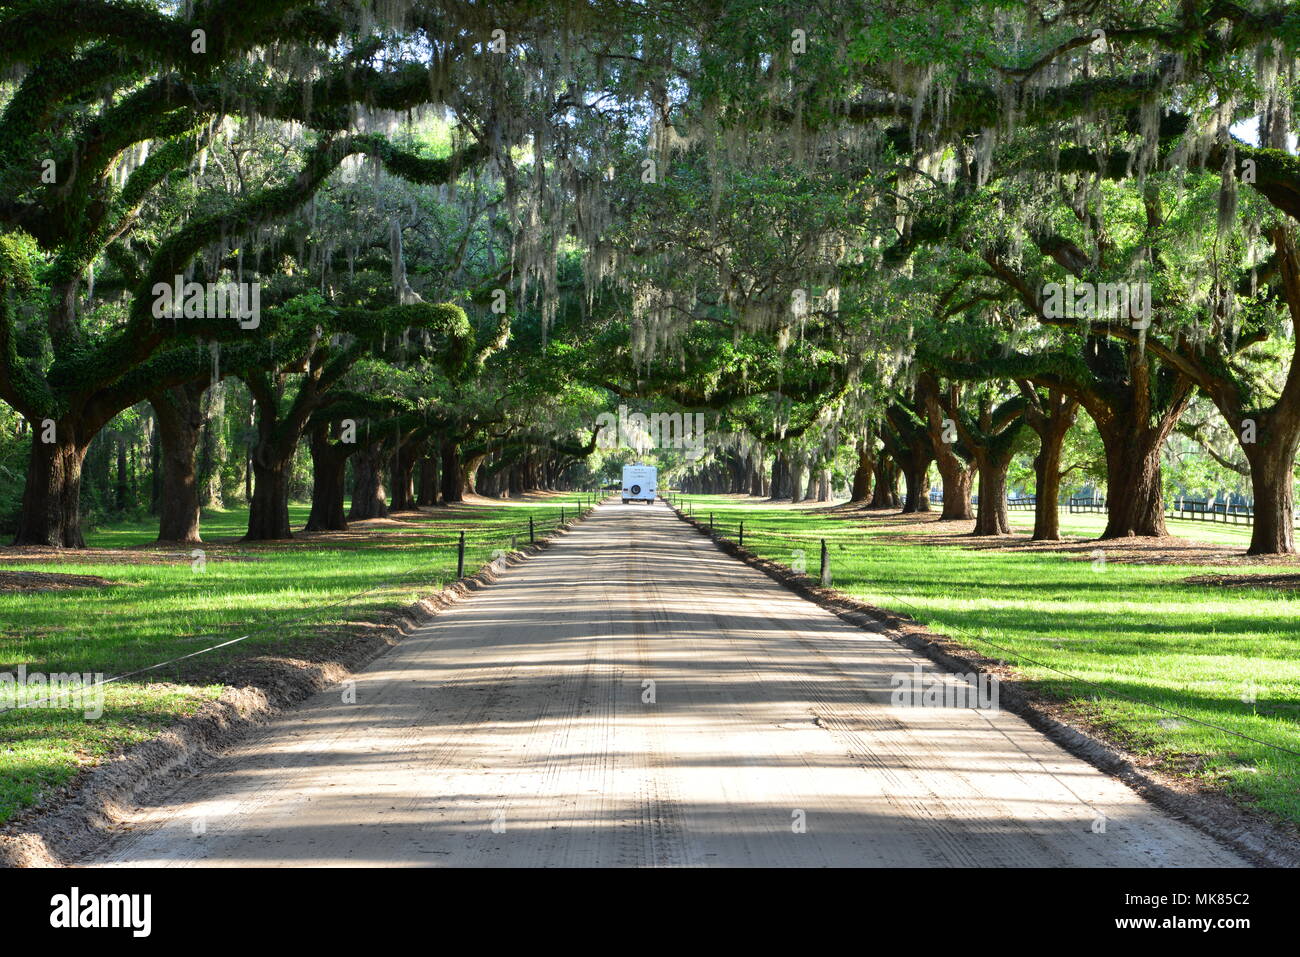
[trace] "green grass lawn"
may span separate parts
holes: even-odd
[[[980,652],[1015,666],[1038,690],[1053,697],[1130,750],[1157,758],[1165,770],[1196,777],[1290,820],[1300,822],[1300,757],[1196,724],[1192,718],[1296,752],[1300,747],[1300,592],[1262,588],[1220,588],[1184,583],[1191,575],[1278,572],[1278,568],[1096,563],[1083,554],[982,550],[893,540],[900,529],[864,513],[830,514],[753,504],[724,496],[683,496],[698,518],[711,511],[721,532],[734,539],[738,521],[745,521],[745,545],[767,559],[794,565],[801,551],[810,575],[818,573],[820,538],[827,538],[834,587],[875,606],[906,614]],[[1197,522],[1171,522],[1171,533],[1244,547],[1249,529]],[[1100,515],[1062,515],[1063,533],[1096,536],[1104,524]],[[1033,515],[1014,512],[1013,524],[1029,530]]]
[[[0,569],[102,576],[111,586],[35,592],[0,592],[0,673],[15,674],[22,664],[30,672],[123,674],[251,633],[247,641],[104,687],[104,715],[92,721],[72,708],[23,708],[0,713],[0,823],[38,799],[43,790],[64,783],[83,766],[152,735],[178,717],[191,713],[223,690],[211,677],[234,659],[303,649],[305,643],[334,640],[386,612],[425,597],[455,578],[458,531],[466,530],[466,574],[472,573],[515,543],[526,546],[530,513],[539,536],[556,526],[562,505],[570,519],[575,512],[575,497],[494,505],[466,505],[425,512],[417,527],[380,526],[351,538],[242,546],[236,540],[246,528],[247,511],[234,510],[203,515],[204,561],[199,571],[189,548],[150,546],[157,534],[156,522],[110,525],[88,534],[89,551],[68,554],[67,561],[23,560],[16,552],[0,548]],[[307,506],[290,509],[294,529],[306,523]],[[132,555],[96,553],[96,549],[132,549]]]
[[[1246,548],[1250,542],[1251,530],[1249,526],[1185,519],[1175,519],[1166,517],[1166,522],[1171,535],[1219,545]],[[1098,537],[1104,529],[1107,517],[1101,513],[1081,513],[1071,514],[1063,509],[1060,516],[1060,531],[1065,536]],[[1008,513],[1011,526],[1018,531],[1031,532],[1034,524],[1033,511],[1012,510]]]

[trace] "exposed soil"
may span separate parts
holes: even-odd
[[[135,548],[98,548],[72,549],[43,546],[0,546],[0,563],[8,565],[46,565],[50,564],[71,565],[147,565],[190,564],[193,560],[191,550],[201,548],[210,557],[220,555],[223,561],[256,562],[260,557],[221,544],[204,542],[195,544],[177,544],[169,548],[155,543]]]
[[[81,588],[110,586],[114,583],[99,576],[19,571],[0,569],[0,593],[54,591]]]
[[[1248,588],[1293,591],[1300,590],[1300,573],[1290,574],[1202,575],[1187,577],[1184,581],[1190,584],[1199,584],[1227,588]]]

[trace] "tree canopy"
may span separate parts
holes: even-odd
[[[165,540],[197,541],[201,505],[236,495],[250,501],[249,538],[289,537],[289,500],[310,497],[312,530],[397,509],[602,480],[621,453],[598,442],[597,415],[615,409],[702,417],[708,441],[652,451],[678,483],[781,497],[847,495],[874,506],[928,511],[937,467],[946,519],[969,518],[978,475],[976,534],[1004,534],[1008,492],[1037,494],[1035,538],[1057,538],[1056,502],[1068,489],[1106,497],[1106,537],[1163,534],[1171,496],[1233,497],[1255,506],[1253,553],[1294,551],[1294,471],[1300,436],[1296,320],[1300,315],[1300,163],[1293,131],[1300,9],[1280,0],[938,1],[813,5],[742,0],[550,2],[27,0],[0,4],[0,486],[15,542],[78,548],[86,515],[130,506],[131,494],[109,496],[108,443],[149,458],[156,479],[146,495]]]

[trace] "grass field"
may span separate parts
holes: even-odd
[[[1246,548],[1251,538],[1251,530],[1249,526],[1195,520],[1166,518],[1169,534],[1209,543]],[[1098,537],[1106,525],[1106,515],[1099,513],[1081,513],[1071,514],[1062,509],[1060,520],[1061,534],[1069,536]],[[1033,512],[1016,510],[1008,512],[1011,525],[1017,531],[1023,530],[1027,534],[1032,531],[1034,520]]]
[[[1296,752],[1300,740],[1300,592],[1268,588],[1222,588],[1184,582],[1196,574],[1278,572],[1276,568],[1094,562],[1084,553],[1015,552],[898,540],[894,513],[830,513],[753,504],[725,496],[682,496],[699,517],[711,511],[721,533],[734,539],[738,521],[745,521],[745,545],[764,557],[790,565],[802,559],[811,574],[818,573],[820,538],[827,539],[834,587],[879,607],[906,614],[980,652],[1015,666],[1033,685],[1130,750],[1157,759],[1164,770],[1196,778],[1295,822],[1300,820],[1300,757],[1195,723],[1204,722]],[[1171,533],[1245,547],[1249,529],[1196,522],[1172,522]],[[1102,529],[1103,515],[1062,515],[1063,533],[1096,536]],[[1033,515],[1013,512],[1013,524],[1029,531]]]
[[[380,615],[429,595],[456,577],[458,531],[466,530],[466,574],[470,574],[513,544],[527,545],[530,513],[538,535],[556,526],[562,505],[572,519],[576,497],[495,505],[478,504],[431,510],[414,522],[383,523],[359,533],[254,546],[237,544],[247,522],[247,511],[233,510],[203,516],[203,563],[197,564],[189,548],[151,546],[158,530],[154,522],[108,526],[88,535],[90,549],[52,562],[0,547],[0,570],[101,576],[112,585],[52,591],[0,591],[0,673],[87,673],[117,676],[248,634],[239,644],[105,686],[103,716],[91,721],[74,708],[23,708],[0,713],[0,823],[37,799],[43,790],[64,783],[84,766],[143,739],[222,692],[211,677],[234,659],[301,649],[304,642],[335,640]],[[306,523],[307,506],[294,506],[290,518],[295,529]]]

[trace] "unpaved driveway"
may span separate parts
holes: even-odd
[[[600,865],[1169,866],[1242,864],[1238,857],[1139,799],[1131,790],[1070,755],[1010,713],[949,708],[898,708],[890,705],[891,677],[924,662],[890,640],[856,629],[720,552],[662,507],[605,505],[551,548],[504,572],[502,582],[449,610],[359,674],[352,704],[338,691],[322,693],[260,731],[214,766],[159,798],[90,863],[213,865]]]

